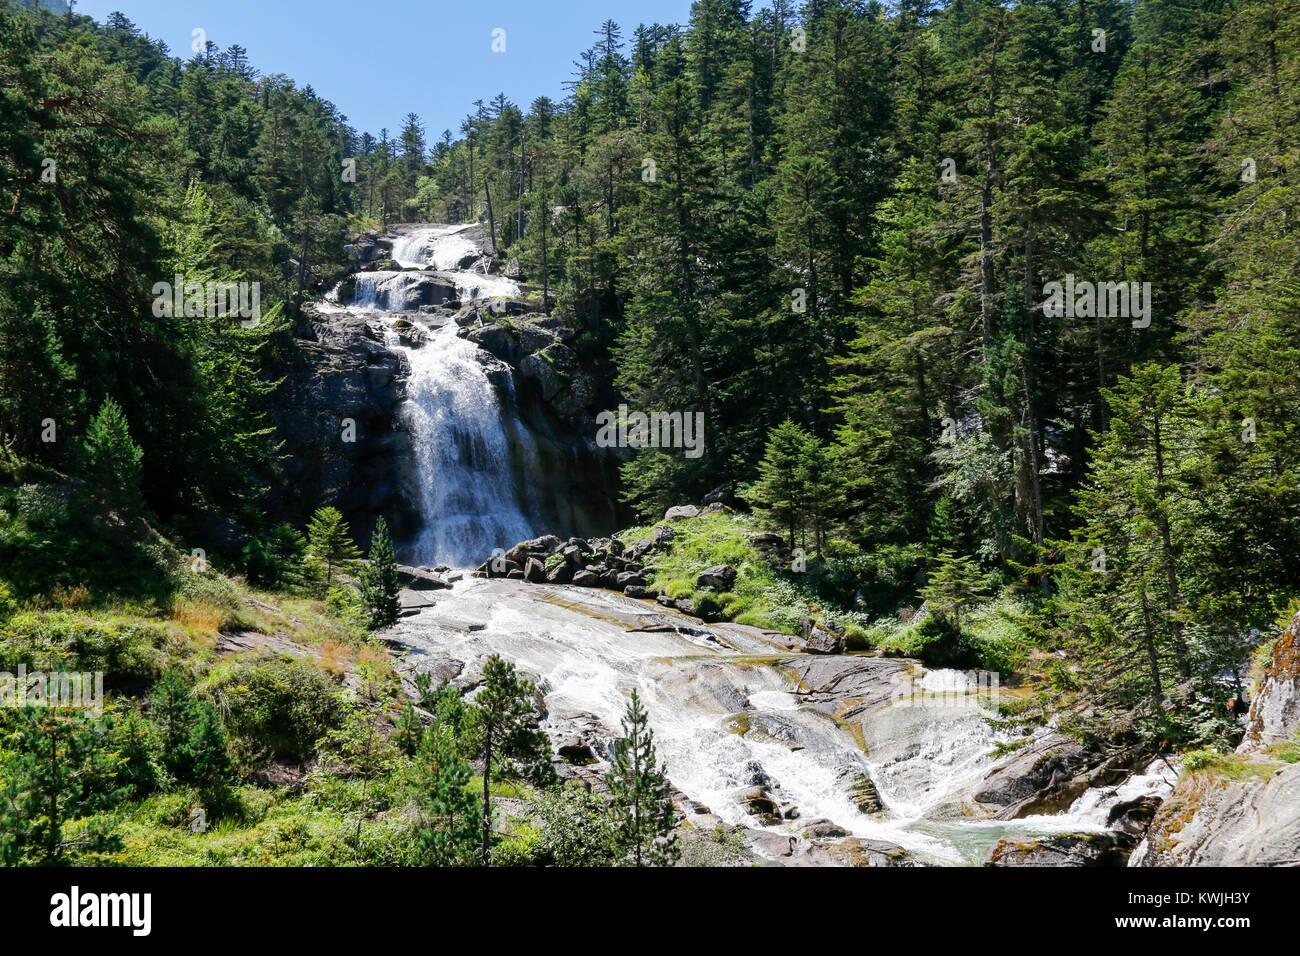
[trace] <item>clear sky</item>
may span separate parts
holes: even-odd
[[[248,49],[251,64],[262,72],[282,73],[336,104],[357,130],[376,133],[385,126],[395,136],[407,111],[422,117],[430,143],[448,128],[458,137],[458,127],[475,99],[489,100],[500,91],[524,110],[537,95],[561,99],[579,53],[595,43],[594,31],[606,17],[619,23],[626,42],[639,22],[683,23],[689,18],[690,0],[387,0],[205,0],[78,0],[75,10],[103,22],[111,11],[120,10],[145,33],[166,43],[172,55],[189,58],[194,28],[200,28],[222,49],[235,42]],[[493,29],[505,30],[505,52],[493,53]]]

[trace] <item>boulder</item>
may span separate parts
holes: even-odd
[[[696,506],[687,504],[671,507],[665,512],[664,521],[671,521],[694,518],[698,516],[699,510]]]
[[[1100,833],[1070,833],[1025,839],[1003,838],[988,853],[984,865],[994,867],[1118,867],[1126,865],[1131,847],[1119,834],[1104,832]]]
[[[837,784],[846,791],[854,804],[860,812],[870,815],[878,814],[885,811],[885,806],[874,783],[862,769],[855,767],[846,767],[837,772]]]
[[[719,591],[728,591],[734,585],[737,575],[737,570],[727,565],[719,565],[708,568],[697,577],[696,587],[701,588],[707,587]]]
[[[528,557],[523,574],[524,579],[530,582],[542,582],[546,580],[547,574],[544,564],[535,557]]]
[[[573,575],[572,583],[577,586],[590,587],[596,587],[600,583],[598,575],[590,571],[584,570],[580,570]]]
[[[1030,801],[1046,796],[1047,792],[1059,790],[1069,783],[1085,762],[1084,748],[1072,738],[1060,733],[1052,732],[1020,748],[1001,759],[987,772],[972,794],[973,800],[991,810],[1015,810]]]
[[[1187,867],[1294,866],[1300,863],[1300,764],[1285,764],[1256,758],[1238,769],[1239,779],[1209,770],[1186,774],[1157,813],[1142,842],[1134,852],[1131,865]]]
[[[833,630],[832,626],[822,627],[807,619],[800,623],[806,626],[803,633],[805,649],[808,653],[817,654],[841,654],[845,648],[845,639],[844,635]]]
[[[624,594],[630,598],[643,599],[652,599],[655,595],[645,587],[636,585],[629,585],[624,588]]]
[[[645,579],[637,572],[629,571],[624,571],[617,574],[616,583],[618,589],[626,591],[627,587],[632,586],[644,587],[646,583]]]
[[[807,838],[834,838],[845,837],[849,835],[848,831],[826,818],[818,818],[804,825],[802,835]]]
[[[765,786],[754,786],[737,791],[733,794],[734,798],[748,814],[761,824],[770,826],[780,824],[783,819],[780,808],[770,791]]]
[[[595,761],[596,756],[590,745],[580,737],[575,735],[562,741],[556,749],[557,754],[568,763],[573,764],[584,765]]]
[[[656,547],[662,547],[673,541],[676,536],[676,532],[670,527],[666,525],[659,525],[654,530],[652,534],[652,544]]]
[[[548,583],[557,584],[566,584],[571,582],[573,577],[573,568],[567,563],[562,562],[547,573],[546,579]]]
[[[397,565],[398,580],[402,587],[414,591],[438,590],[450,588],[451,585],[436,573],[426,568],[419,568],[402,565]]]

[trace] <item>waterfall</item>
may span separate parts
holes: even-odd
[[[421,564],[462,566],[478,563],[495,548],[507,549],[536,535],[525,513],[526,496],[522,488],[534,459],[534,450],[526,430],[500,400],[482,364],[476,359],[477,346],[456,336],[457,327],[450,323],[432,335],[423,348],[404,348],[412,371],[407,383],[408,403],[404,412],[414,443],[424,528],[413,545],[414,560]]]
[[[394,243],[393,258],[398,265],[419,271],[357,272],[352,307],[380,313],[390,321],[384,343],[405,354],[411,370],[403,415],[413,439],[423,529],[409,548],[414,564],[475,565],[496,548],[507,549],[536,535],[530,519],[527,480],[536,461],[536,447],[513,407],[513,388],[508,382],[503,403],[482,361],[483,356],[472,342],[459,338],[453,321],[435,329],[417,321],[415,326],[428,336],[422,347],[406,347],[390,323],[422,303],[434,269],[437,281],[454,284],[461,299],[518,295],[519,285],[506,279],[460,270],[461,263],[481,256],[481,249],[463,234],[468,226],[434,226],[415,229]]]

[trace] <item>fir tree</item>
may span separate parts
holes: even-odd
[[[378,629],[391,626],[397,621],[400,610],[399,591],[400,587],[394,551],[385,520],[381,517],[377,522],[372,537],[367,563],[358,577],[363,600],[369,610],[371,629]]]
[[[360,553],[352,541],[348,527],[341,514],[333,507],[323,507],[314,514],[308,525],[308,539],[307,552],[324,573],[324,586],[327,592],[337,572],[350,570],[360,557]]]
[[[676,816],[672,801],[672,788],[661,766],[657,765],[653,731],[648,727],[648,716],[637,693],[633,689],[622,723],[622,737],[614,743],[610,770],[606,777],[617,822],[619,846],[625,858],[635,866],[666,865],[676,859],[678,852],[673,831],[676,824]]]
[[[96,416],[89,424],[82,447],[85,472],[108,507],[132,509],[141,504],[141,450],[132,440],[125,417],[120,407],[112,398],[105,400]]]
[[[535,688],[531,681],[519,677],[512,663],[494,655],[484,665],[482,687],[476,695],[471,716],[478,753],[483,762],[483,780],[480,855],[482,865],[488,865],[493,842],[490,783],[493,777],[522,776],[537,782],[547,782],[555,775],[550,763],[549,741],[536,727],[538,716],[534,700]]]

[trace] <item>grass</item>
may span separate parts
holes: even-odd
[[[1261,759],[1252,755],[1233,752],[1224,754],[1209,750],[1193,750],[1183,754],[1183,765],[1186,772],[1207,779],[1226,779],[1236,781],[1270,778],[1277,770],[1279,760]]]
[[[811,616],[820,617],[822,611],[846,625],[852,638],[860,638],[868,621],[865,616],[844,606],[828,606],[811,581],[772,566],[747,537],[760,530],[748,516],[732,514],[704,514],[699,517],[670,523],[676,535],[668,549],[650,556],[654,571],[647,582],[652,589],[673,598],[686,598],[716,610],[717,615],[739,623],[795,634],[799,632],[799,619]],[[709,567],[723,564],[736,568],[738,577],[730,591],[721,593],[695,586],[699,574]],[[654,525],[627,529],[616,536],[626,545],[652,536]]]
[[[816,562],[810,562],[808,573],[800,574],[773,566],[751,542],[749,537],[760,529],[750,516],[739,514],[706,514],[669,523],[676,535],[667,548],[649,555],[649,587],[674,599],[686,598],[720,618],[797,635],[801,618],[832,619],[846,628],[849,650],[875,649],[884,653],[921,658],[938,666],[976,666],[1006,674],[1022,669],[1034,645],[1026,629],[1031,607],[1023,598],[1005,595],[969,609],[963,616],[963,634],[954,651],[952,636],[927,624],[904,622],[894,615],[871,619],[869,614],[829,600],[818,586]],[[739,575],[730,591],[721,593],[695,586],[700,572],[719,563],[734,567]],[[655,525],[629,528],[616,536],[626,545],[652,537]]]

